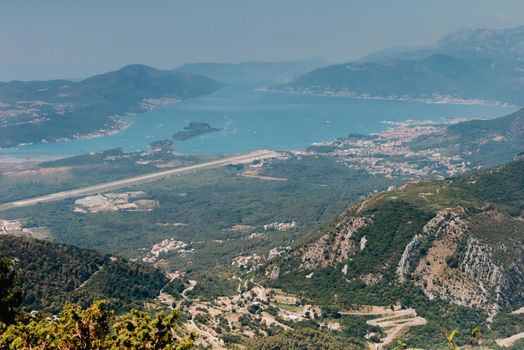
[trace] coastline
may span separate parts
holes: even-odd
[[[65,143],[77,140],[94,139],[118,134],[127,129],[132,123],[132,119],[139,114],[146,113],[159,107],[172,105],[182,101],[178,98],[167,98],[146,99],[141,102],[140,107],[140,111],[136,112],[128,112],[122,115],[109,116],[113,123],[108,129],[102,129],[86,134],[76,134],[71,137],[60,138],[53,141],[43,140],[40,142],[20,144],[9,148],[0,148],[0,163],[8,164],[9,163],[15,163],[34,162],[37,158],[36,162],[40,162],[67,158],[79,154],[73,154],[67,153],[59,155],[55,154],[25,153],[9,152],[12,150],[29,145],[55,143]]]
[[[424,127],[441,128],[453,124],[462,122],[471,119],[467,118],[458,118],[447,121],[418,120],[407,119],[403,121],[383,121],[380,123],[388,126],[383,130],[378,132],[364,134],[373,138],[389,134],[398,129],[405,130],[409,128]],[[59,154],[23,153],[23,154],[4,152],[5,150],[0,150],[0,165],[13,165],[34,164],[77,156],[80,154]],[[333,145],[345,137],[341,137],[334,140],[326,140],[313,142],[301,148],[288,149],[279,151],[289,152],[297,154],[307,154],[309,147]],[[196,155],[192,154],[174,152],[180,155]],[[225,156],[236,154],[236,152],[222,154]],[[197,154],[201,156],[205,156],[209,154]]]
[[[518,107],[505,102],[495,100],[473,99],[468,99],[458,98],[447,95],[436,95],[432,98],[427,98],[407,96],[385,96],[365,94],[359,94],[351,92],[347,90],[330,90],[318,91],[306,89],[280,89],[264,87],[254,89],[258,92],[283,93],[315,96],[332,97],[341,97],[364,100],[394,101],[411,102],[415,102],[428,104],[449,105],[464,105],[487,106],[514,107]]]
[[[474,107],[476,106],[450,107],[451,112],[440,113],[440,109],[449,110],[444,106],[426,104],[404,105],[403,100],[398,103],[392,102],[391,107],[387,102],[381,103],[370,101],[360,106],[357,99],[352,102],[339,99],[333,102],[334,106],[343,106],[327,113],[334,113],[333,118],[328,114],[315,115],[304,118],[296,112],[293,116],[298,123],[303,119],[307,124],[305,130],[310,132],[299,133],[300,137],[287,142],[287,133],[283,128],[278,137],[272,138],[273,131],[267,121],[277,123],[281,122],[270,115],[264,116],[265,124],[257,123],[261,120],[259,115],[255,116],[254,122],[259,124],[246,123],[240,125],[240,118],[235,127],[235,131],[207,142],[197,139],[184,143],[179,143],[175,148],[177,153],[188,155],[203,155],[228,154],[266,147],[273,147],[280,150],[305,150],[314,143],[330,142],[347,135],[343,130],[347,129],[349,133],[374,133],[382,131],[396,124],[423,117],[426,122],[428,117],[436,124],[446,123],[458,119],[458,121],[496,117],[509,114],[514,111],[503,111],[507,108],[499,105]],[[163,115],[159,121],[155,119],[155,115],[151,118],[140,119],[143,114],[147,114],[147,110],[142,113],[127,115],[128,123],[122,124],[120,128],[107,129],[103,132],[80,136],[76,139],[61,140],[61,142],[37,143],[23,147],[13,147],[0,150],[0,162],[12,161],[23,162],[35,160],[40,161],[51,159],[60,159],[83,154],[121,147],[126,152],[147,151],[149,143],[171,137],[171,132],[163,132],[155,133],[158,127],[166,125],[170,128],[178,129],[189,122],[197,120],[212,123],[218,122],[217,126],[221,126],[220,121],[228,115],[221,110],[214,112],[218,117],[207,120],[199,116],[191,118],[192,109],[188,112],[184,108],[174,128]],[[340,114],[355,102],[364,114],[369,110],[368,105],[377,106],[379,117],[374,117],[372,130],[367,129],[372,127],[366,124],[363,129],[359,127]],[[286,108],[287,104],[282,106],[282,98],[286,104],[290,101],[300,106],[304,94],[295,92],[295,96],[281,97],[276,94],[270,105],[277,114]],[[264,102],[272,94],[253,93],[254,86],[250,86],[249,101],[257,104],[259,100]],[[319,104],[317,99],[305,97],[306,101],[310,101],[315,106],[323,106],[331,103],[329,99],[323,100]],[[360,122],[360,112],[352,112],[351,106],[347,111],[355,113],[356,120]],[[239,147],[237,140],[248,142],[248,146]],[[272,143],[269,143],[259,135],[266,135]],[[487,113],[481,112],[485,109],[495,111]],[[241,132],[237,137],[236,128],[240,128]],[[109,136],[106,143],[106,135],[125,135],[121,136]],[[166,114],[175,113],[168,108]],[[318,108],[319,111],[325,111],[325,108]],[[149,109],[156,110],[156,106]],[[188,104],[193,108],[194,104]],[[189,113],[189,117],[183,113]],[[461,112],[471,110],[472,112]],[[193,146],[194,142],[198,147]],[[207,113],[207,103],[205,99]]]
[[[0,164],[18,164],[16,165],[27,163],[40,163],[48,161],[57,160],[71,157],[77,155],[75,154],[24,154],[8,153],[4,153],[0,150]]]

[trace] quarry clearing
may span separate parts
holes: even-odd
[[[45,227],[26,227],[27,221],[26,219],[8,220],[0,219],[0,235],[8,235],[24,237],[24,236],[28,236],[32,237],[36,239],[52,239],[51,233],[49,229]]]
[[[158,201],[143,198],[147,193],[140,191],[134,191],[132,192],[114,193],[96,194],[98,195],[84,197],[76,200],[75,205],[74,212],[83,214],[90,213],[95,213],[109,211],[151,211],[157,208],[159,205]]]

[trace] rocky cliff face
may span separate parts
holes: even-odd
[[[435,240],[427,255],[420,260],[413,275],[416,284],[423,288],[424,292],[430,299],[439,298],[464,306],[472,306],[485,310],[491,314],[497,312],[499,307],[496,303],[495,293],[501,268],[492,262],[490,251],[476,240],[471,238],[467,239],[467,250],[458,258],[459,268],[455,267],[449,259],[458,253],[459,237],[452,234],[466,235],[467,231],[447,232],[439,239]]]
[[[405,282],[408,277],[413,258],[416,254],[418,249],[424,241],[430,238],[440,238],[445,235],[447,243],[455,244],[457,242],[452,241],[461,236],[467,228],[466,224],[460,217],[463,213],[463,208],[456,210],[445,209],[440,211],[422,228],[421,232],[415,235],[405,248],[396,270],[397,279],[401,282]]]
[[[524,257],[507,267],[501,274],[499,280],[498,278],[497,303],[501,306],[510,309],[514,309],[518,306],[522,306],[524,303]]]
[[[365,240],[356,241],[352,239],[353,234],[370,224],[373,220],[369,217],[352,216],[348,217],[342,216],[340,220],[333,231],[324,235],[316,242],[307,247],[304,251],[301,257],[301,262],[300,269],[309,270],[320,267],[326,267],[347,261],[351,255],[357,251],[362,247],[365,247]]]
[[[395,271],[396,279],[390,283],[413,283],[421,288],[430,300],[437,298],[450,301],[455,304],[479,308],[491,315],[495,314],[502,308],[514,308],[524,301],[524,268],[523,259],[507,266],[492,258],[497,247],[491,246],[474,237],[470,231],[470,216],[463,207],[440,209],[404,247],[398,247],[402,252]],[[345,264],[340,274],[347,275],[347,262],[365,249],[367,242],[361,231],[374,223],[374,216],[362,216],[357,207],[340,216],[335,228],[301,250],[299,270],[312,270]],[[360,280],[368,286],[383,282],[383,275],[379,273],[360,275]]]
[[[348,209],[310,243],[300,247],[280,262],[273,262],[266,275],[274,279],[282,278],[283,283],[290,282],[297,286],[307,284],[306,278],[321,284],[310,289],[320,288],[333,295],[344,294],[346,304],[356,299],[363,302],[380,303],[387,296],[389,302],[395,302],[404,289],[413,293],[423,292],[429,299],[447,300],[452,303],[482,310],[491,316],[499,312],[507,312],[523,307],[524,300],[524,161],[515,161],[499,167],[470,173],[453,179],[412,183],[391,191],[376,194]]]

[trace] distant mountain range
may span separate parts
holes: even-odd
[[[469,104],[502,103],[524,106],[524,26],[508,29],[469,29],[449,34],[435,45],[421,48],[391,48],[369,55],[358,61],[330,66],[326,61],[314,59],[301,61],[228,63],[194,63],[184,65],[174,70],[159,70],[143,65],[134,65],[79,81],[62,80],[0,83],[0,149],[27,143],[50,142],[115,133],[128,126],[130,114],[145,111],[159,105],[173,103],[179,100],[209,94],[228,84],[245,84],[276,85],[275,90],[317,94],[349,96],[358,98],[415,100],[433,103],[465,103]]]
[[[418,60],[394,60],[382,63],[373,62],[340,64],[317,69],[298,77],[292,84],[282,87],[294,91],[343,95],[370,98],[401,99],[416,99],[433,102],[447,102],[470,103],[502,102],[519,105],[524,104],[524,62],[500,62],[486,59],[466,61],[442,54],[435,54],[429,57]]]
[[[233,64],[234,63],[190,63],[177,68],[178,71],[199,74],[230,84],[245,83],[271,84],[286,83],[291,81],[296,77],[302,74],[317,68],[329,65],[329,62],[319,59],[308,59],[308,60],[273,62],[249,62]]]
[[[65,80],[37,81],[0,83],[0,147],[8,147],[26,143],[49,141],[115,132],[126,125],[128,114],[147,110],[161,104],[173,103],[179,100],[204,95],[215,91],[224,85],[220,82],[195,74],[169,70],[160,70],[144,65],[130,65],[119,70],[91,77],[77,82]]]
[[[295,79],[293,83],[278,87],[280,89],[310,93],[344,95],[367,98],[406,99],[445,103],[488,103],[501,102],[516,105],[524,105],[524,26],[505,30],[474,29],[451,33],[434,46],[423,48],[396,48],[388,49],[369,55],[358,61],[324,67],[309,72]]]
[[[463,59],[469,59],[488,58],[498,60],[513,60],[524,61],[524,26],[519,27],[503,29],[493,29],[479,28],[459,30],[451,33],[445,36],[434,45],[423,47],[396,47],[380,50],[365,56],[359,60],[360,62],[371,61],[375,61],[382,62],[394,59],[420,59],[438,53],[450,55]]]

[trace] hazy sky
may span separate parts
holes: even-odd
[[[267,0],[149,0],[55,0],[0,0],[0,80],[66,78],[84,77],[134,63],[142,63],[161,68],[172,68],[184,63],[200,61],[233,62],[252,60],[287,60],[317,57],[335,61],[347,61],[384,47],[431,44],[450,31],[470,27],[484,27],[499,28],[524,25],[524,0]]]

